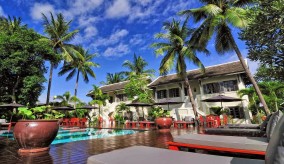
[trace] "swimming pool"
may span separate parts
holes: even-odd
[[[52,143],[53,144],[59,144],[72,142],[77,141],[94,139],[110,137],[115,136],[128,135],[133,134],[139,132],[139,131],[135,130],[131,130],[111,129],[97,129],[93,128],[75,129],[71,128],[69,129],[60,129],[55,139]],[[0,137],[4,137],[14,140],[13,133],[14,132],[5,132],[1,134],[0,133]]]

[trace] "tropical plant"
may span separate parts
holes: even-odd
[[[18,115],[23,117],[21,118],[24,119],[56,119],[63,118],[65,115],[57,111],[51,111],[49,114],[48,111],[49,106],[41,106],[39,107],[30,108],[22,107],[18,108]]]
[[[80,72],[85,82],[88,83],[89,81],[89,77],[87,76],[90,76],[94,78],[96,77],[94,71],[93,72],[92,68],[95,68],[100,66],[96,63],[92,61],[95,56],[96,58],[96,54],[89,54],[88,51],[84,50],[84,48],[80,46],[79,46],[74,49],[83,57],[82,59],[74,60],[70,62],[64,64],[59,73],[60,76],[65,75],[63,74],[69,73],[66,78],[67,81],[71,79],[76,75],[76,82],[74,95],[75,97],[77,96],[77,92],[79,79],[80,74]]]
[[[125,122],[125,121],[122,115],[117,114],[114,116],[114,120],[120,124],[124,124]]]
[[[44,73],[46,72],[46,68],[44,65],[44,56],[47,55],[53,56],[53,51],[49,44],[48,44],[42,40],[42,37],[33,30],[24,25],[21,24],[21,19],[14,17],[13,19],[9,17],[9,19],[2,18],[0,22],[0,55],[1,53],[0,62],[0,102],[16,102],[23,104],[29,104],[30,106],[34,106],[40,94],[44,88],[43,83],[45,82]]]
[[[63,106],[70,106],[70,103],[78,102],[80,101],[77,97],[73,96],[70,95],[72,94],[68,91],[66,92],[62,95],[58,95],[54,96],[54,99],[60,100],[60,105]]]
[[[266,67],[264,76],[262,77],[266,78],[284,81],[284,62],[283,57],[284,41],[283,32],[284,26],[283,11],[284,9],[283,0],[258,0],[256,5],[249,10],[250,11],[247,17],[250,21],[248,27],[242,30],[241,35],[241,39],[246,41],[246,44],[249,50],[248,53],[248,58],[254,61],[260,62],[264,66]]]
[[[185,85],[188,89],[188,93],[189,97],[196,120],[198,117],[196,106],[193,96],[190,84],[188,79],[186,70],[187,68],[186,64],[186,60],[192,63],[200,68],[203,73],[205,71],[205,67],[196,55],[196,51],[198,50],[202,51],[197,46],[193,46],[189,44],[188,38],[190,34],[191,30],[187,27],[188,17],[181,26],[179,21],[174,20],[171,22],[164,22],[164,28],[166,31],[166,33],[159,33],[155,35],[156,38],[165,40],[167,42],[154,43],[150,46],[156,48],[155,52],[157,56],[165,55],[160,64],[160,69],[159,67],[160,74],[164,75],[168,73],[174,66],[177,73],[184,81]],[[206,50],[202,50],[204,51],[206,52]]]
[[[145,103],[149,103],[153,102],[152,96],[153,94],[152,90],[149,89],[147,85],[149,84],[149,77],[148,77],[144,74],[136,75],[134,74],[129,77],[129,82],[125,85],[124,90],[124,92],[130,100],[133,100],[135,97],[137,101]]]
[[[106,105],[106,100],[110,99],[109,98],[109,96],[103,93],[99,87],[95,85],[93,85],[93,90],[89,92],[88,96],[89,95],[91,96],[93,100],[89,103],[92,104],[97,104],[99,107],[99,117],[101,112],[101,107]]]
[[[125,81],[124,74],[124,72],[119,72],[118,73],[114,73],[114,74],[111,73],[107,73],[106,80],[106,82],[102,81],[101,84],[105,85],[112,84],[120,82]]]
[[[67,44],[67,42],[72,40],[79,31],[77,30],[76,30],[69,32],[70,28],[70,23],[73,21],[66,22],[64,16],[60,13],[56,15],[56,20],[54,17],[52,13],[50,13],[50,20],[48,19],[46,15],[42,14],[44,23],[43,22],[44,27],[44,31],[48,36],[47,40],[48,39],[53,48],[54,53],[57,54],[61,54],[62,57],[65,61],[70,62],[74,60],[75,59],[82,58],[80,54],[76,53],[71,45]],[[50,60],[50,71],[48,84],[47,93],[46,104],[49,104],[50,92],[52,80],[53,69],[57,66],[58,62],[58,60]],[[74,52],[72,53],[69,52]]]
[[[284,100],[284,84],[280,82],[275,81],[271,81],[269,82],[260,82],[259,85],[262,92],[269,108],[273,111],[275,111],[279,110],[279,106]],[[238,92],[238,93],[240,96],[241,97],[245,95],[248,95],[249,99],[249,109],[253,110],[251,111],[256,111],[255,114],[259,113],[258,109],[258,105],[260,102],[257,96],[256,95],[255,89],[252,87],[248,87],[250,88],[243,89],[239,91]]]
[[[130,71],[125,71],[124,74],[126,75],[127,79],[130,78],[130,77],[132,74],[137,75],[141,75],[143,74],[148,76],[152,76],[155,72],[155,70],[153,69],[144,69],[147,67],[148,63],[140,56],[137,57],[135,53],[134,54],[133,61],[129,61],[129,60],[124,61],[123,65],[121,66],[128,68],[129,70]]]
[[[170,111],[165,110],[161,107],[152,107],[149,113],[148,112],[148,116],[152,117],[154,119],[160,117],[169,117],[170,115]]]
[[[119,104],[115,107],[116,111],[116,113],[120,113],[124,111],[128,112],[129,110],[130,112],[130,107],[125,105],[127,104],[125,103],[121,103]]]
[[[248,23],[247,16],[246,18],[247,10],[242,8],[253,0],[234,0],[236,1],[220,0],[216,1],[210,0],[201,0],[205,5],[199,8],[182,11],[179,13],[182,15],[188,15],[193,16],[195,22],[201,22],[199,21],[204,20],[201,24],[193,33],[189,44],[194,45],[198,45],[204,47],[206,47],[209,40],[210,40],[214,33],[216,34],[215,43],[215,47],[216,51],[220,54],[231,51],[235,51],[248,77],[250,81],[253,85],[262,104],[263,104],[266,115],[270,113],[270,112],[266,103],[259,88],[244,59],[237,45],[231,32],[231,27],[242,28],[247,27]]]

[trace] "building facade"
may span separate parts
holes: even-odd
[[[209,108],[216,107],[221,107],[221,102],[203,102],[202,100],[216,96],[221,95],[238,98],[237,91],[245,88],[247,84],[249,84],[244,70],[240,62],[236,61],[237,62],[232,62],[218,65],[206,67],[204,74],[199,69],[187,71],[187,74],[197,108],[198,115],[207,115],[213,112]],[[181,120],[186,116],[190,116],[194,117],[192,107],[187,94],[187,89],[184,84],[184,80],[180,78],[177,74],[172,74],[165,76],[161,76],[152,81],[148,86],[148,87],[152,89],[155,102],[176,102],[172,104],[160,105],[165,109],[169,109],[172,117],[177,120]],[[129,82],[127,81],[108,85],[100,87],[104,94],[108,94],[110,98],[106,106],[103,107],[105,116],[110,112],[115,111],[115,107],[122,102],[126,103],[130,103],[123,91],[124,91],[124,86]],[[248,97],[242,97],[242,101],[230,102],[222,102],[222,107],[227,110],[236,122],[249,122],[250,115],[247,107],[248,105]],[[130,109],[135,113],[142,111],[135,108]],[[147,110],[144,110],[145,117],[147,115]]]

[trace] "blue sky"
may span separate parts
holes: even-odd
[[[113,73],[122,71],[127,69],[122,67],[122,63],[126,60],[132,60],[134,53],[143,57],[149,64],[148,68],[152,68],[157,71],[156,76],[158,76],[158,68],[162,57],[156,57],[153,50],[149,45],[157,40],[154,39],[154,34],[162,31],[162,22],[173,20],[173,18],[181,20],[185,18],[177,16],[176,12],[186,9],[195,8],[203,5],[197,0],[107,0],[15,0],[0,0],[0,15],[21,17],[24,24],[40,33],[44,35],[43,30],[41,13],[63,13],[67,20],[73,20],[71,30],[79,29],[81,31],[72,42],[74,44],[81,44],[92,53],[98,54],[94,61],[102,66],[94,70],[97,77],[93,79],[87,84],[81,79],[79,82],[78,97],[85,102],[92,100],[85,96],[92,88],[92,84],[99,85],[101,81],[105,81],[106,73]],[[234,52],[220,56],[214,50],[214,42],[210,41],[208,45],[211,54],[209,57],[202,54],[198,55],[205,66],[213,65],[238,60]],[[54,72],[52,87],[51,92],[51,96],[62,94],[67,91],[74,93],[75,82],[75,78],[69,81],[65,80],[66,76],[58,77],[59,68],[63,65],[60,65]],[[247,53],[244,42],[237,39],[237,44],[245,57]],[[248,61],[250,68],[254,73],[257,66],[257,63]],[[40,102],[45,102],[46,96],[46,89],[39,98]],[[188,69],[192,69],[197,68],[189,62]],[[239,38],[237,34],[238,30],[233,31],[235,38]],[[192,22],[188,22],[191,27],[197,27]],[[49,67],[49,63],[45,64]],[[47,89],[47,82],[45,86]]]

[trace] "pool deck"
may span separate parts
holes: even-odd
[[[49,153],[33,156],[22,156],[17,153],[18,147],[15,141],[0,137],[0,163],[7,164],[25,163],[38,164],[47,164],[52,163],[56,164],[63,163],[75,163],[77,164],[82,163],[86,163],[88,157],[93,155],[111,151],[117,149],[119,149],[136,145],[142,145],[146,146],[163,148],[167,148],[166,142],[173,140],[172,136],[177,135],[181,135],[187,133],[195,133],[194,127],[186,129],[176,129],[172,128],[170,132],[161,132],[158,130],[148,129],[149,131],[128,135],[111,137],[99,139],[80,141],[62,144],[51,145]]]

